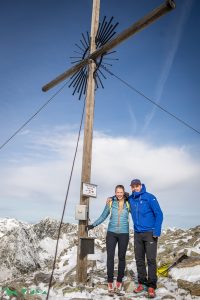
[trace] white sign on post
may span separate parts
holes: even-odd
[[[96,198],[97,196],[97,185],[88,183],[83,183],[82,188],[82,194],[85,196],[92,197]]]

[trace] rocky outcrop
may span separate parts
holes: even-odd
[[[22,274],[27,274],[32,272],[40,268],[37,250],[36,242],[37,238],[33,232],[30,225],[11,219],[2,219],[0,225],[1,231],[1,235],[0,262],[0,266],[8,269],[11,269],[15,276]]]
[[[184,289],[189,290],[191,295],[196,296],[200,296],[200,281],[199,283],[195,283],[184,280],[178,279],[177,284],[178,282],[178,287]]]
[[[179,257],[183,254],[185,253],[189,256],[200,256],[200,226],[198,226],[187,230],[180,230],[182,229],[175,230],[171,230],[169,229],[165,231],[159,239],[158,252],[158,261],[159,265],[166,264],[171,264]],[[189,260],[186,262],[189,263]]]
[[[56,220],[53,220],[49,218],[42,219],[39,223],[32,225],[32,229],[36,235],[39,240],[41,240],[48,237],[52,239],[57,239],[58,235],[59,225],[60,227],[60,222]],[[67,223],[63,223],[61,227],[61,235],[65,233],[66,234],[71,234],[69,233],[75,234],[73,233],[77,231],[77,225],[75,225]]]
[[[0,236],[1,240],[0,255],[0,282],[4,280],[11,280],[22,275],[32,274],[34,272],[46,268],[52,268],[52,263],[54,256],[56,241],[58,234],[59,222],[48,218],[47,218],[36,224],[32,225],[13,219],[0,219]],[[64,236],[67,240],[65,242],[69,247],[73,247],[77,240],[77,225],[67,224],[63,224],[61,228],[61,232],[60,239]],[[66,250],[60,250],[59,255],[61,251],[63,256]]]
[[[195,255],[197,256],[188,256],[187,259],[186,259],[181,262],[175,267],[180,268],[190,268],[196,266],[200,266],[200,254],[199,256]]]

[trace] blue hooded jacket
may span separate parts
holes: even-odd
[[[131,213],[134,225],[134,231],[137,232],[148,232],[146,231],[152,232],[153,236],[160,236],[161,232],[161,227],[163,219],[163,214],[160,207],[158,202],[155,196],[147,192],[144,184],[142,184],[142,188],[140,192],[133,192],[131,196],[129,196],[129,200],[131,211]]]
[[[117,196],[112,197],[112,207],[108,204],[107,203],[101,215],[92,225],[95,227],[99,225],[104,222],[106,218],[110,215],[110,218],[108,226],[108,231],[116,233],[129,233],[129,210],[124,200],[124,204],[123,209],[119,215],[118,208],[118,201],[116,197]]]

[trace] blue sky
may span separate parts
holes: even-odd
[[[130,179],[139,177],[146,184],[147,190],[156,195],[164,212],[164,226],[191,227],[199,224],[200,212],[199,192],[200,164],[199,150],[200,146],[200,135],[177,121],[156,107],[112,76],[108,76],[104,83],[105,88],[96,92],[95,105],[94,136],[92,170],[92,183],[98,184],[98,197],[90,201],[90,217],[93,221],[101,212],[104,206],[106,197],[113,194],[114,186],[119,183],[124,184],[128,192]],[[0,1],[0,70],[1,74],[0,89],[0,123],[1,129],[0,144],[2,144],[44,103],[61,87],[63,83],[46,93],[41,91],[42,86],[70,67],[71,59],[82,34],[90,30],[92,0],[70,0],[16,1]],[[13,217],[30,222],[35,222],[46,216],[60,219],[72,162],[83,103],[72,95],[72,90],[66,86],[60,94],[30,123],[0,151],[0,217]],[[200,109],[199,92],[200,82],[199,69],[200,38],[199,34],[200,20],[198,14],[200,3],[196,0],[176,0],[176,9],[163,17],[116,48],[118,61],[114,62],[111,71],[166,109],[195,128],[200,132]],[[144,0],[101,0],[100,11],[100,21],[106,15],[109,19],[112,15],[119,22],[118,33],[126,28],[163,2],[159,0],[150,1]],[[82,145],[82,137],[71,185],[65,216],[65,222],[74,222],[75,204],[79,204]]]

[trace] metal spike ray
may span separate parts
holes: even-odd
[[[114,17],[112,17],[108,21],[104,15],[103,21],[99,23],[99,25],[95,40],[96,45],[96,49],[100,48],[106,43],[112,39],[116,33],[115,30],[119,23],[113,24]],[[88,72],[88,67],[84,66],[84,67],[70,77],[70,82],[69,87],[73,87],[73,91],[72,95],[78,94],[79,95],[78,99],[80,100],[83,94],[85,96],[86,91]],[[103,84],[102,79],[107,79],[103,72],[106,70],[101,67],[105,65],[113,66],[105,61],[108,60],[113,61],[119,59],[115,58],[110,58],[110,55],[117,51],[111,51],[102,54],[99,58],[95,60],[96,65],[96,69],[94,73],[95,89],[104,88]],[[73,59],[72,64],[79,62],[89,56],[90,42],[90,36],[87,30],[86,34],[82,33],[81,38],[75,45],[78,49],[78,51],[74,51],[76,54],[76,56],[72,56],[69,58]]]

